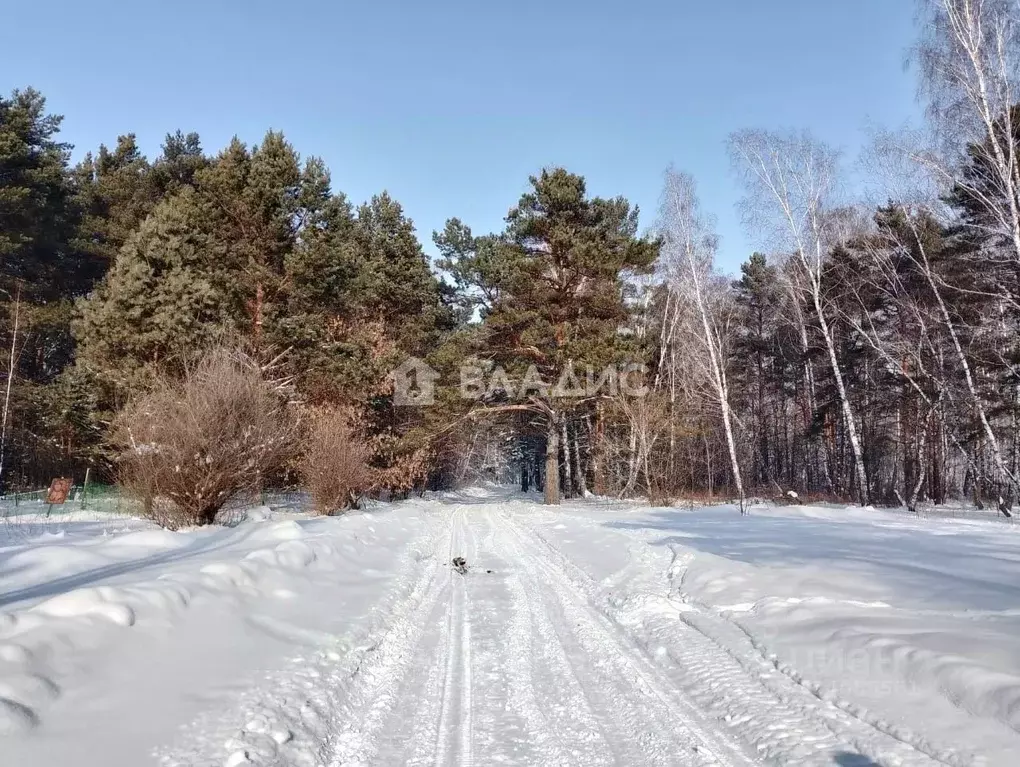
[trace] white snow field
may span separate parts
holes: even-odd
[[[24,535],[0,537],[0,766],[25,767],[448,765],[1002,765],[1020,765],[1020,534],[1014,526],[986,520],[919,519],[903,513],[844,508],[756,507],[743,519],[732,506],[668,510],[598,500],[544,509],[535,497],[484,488],[372,508],[330,520],[262,508],[234,526],[169,533],[127,518],[54,519]],[[467,560],[464,574],[450,565],[455,556]]]

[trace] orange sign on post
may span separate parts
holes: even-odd
[[[68,478],[57,478],[52,481],[47,493],[46,503],[53,505],[65,503],[70,493],[72,486],[72,480]]]

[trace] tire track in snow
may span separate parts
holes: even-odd
[[[639,622],[684,674],[682,688],[709,714],[721,720],[753,744],[763,756],[786,763],[809,764],[831,764],[834,752],[857,753],[881,763],[901,765],[956,764],[956,760],[931,749],[927,743],[906,741],[799,686],[794,685],[752,647],[735,649],[702,624],[706,614],[695,604],[672,599],[668,586],[660,594],[639,592],[617,604],[607,598],[603,588],[535,529],[527,530],[539,546],[545,549],[570,582],[587,595],[589,602],[618,626],[625,617],[628,623]],[[648,545],[642,541],[641,547],[631,547],[632,554],[638,554],[640,572],[662,572],[642,551]],[[683,577],[683,559],[675,557],[666,572],[667,581]],[[614,581],[623,582],[623,575],[615,572]]]
[[[429,767],[434,764],[442,701],[436,691],[441,689],[445,673],[448,640],[445,622],[449,601],[448,581],[443,578],[444,588],[425,621],[424,633],[415,651],[416,658],[401,685],[398,704],[392,710],[375,754],[377,764],[404,764],[408,767]],[[427,663],[418,662],[427,658]]]
[[[805,711],[817,710],[811,715],[826,726],[835,737],[848,743],[868,756],[878,759],[893,759],[900,763],[914,763],[920,755],[923,763],[933,762],[960,767],[973,765],[975,756],[963,756],[937,747],[918,734],[881,719],[862,707],[840,699],[835,693],[808,679],[792,665],[780,663],[775,655],[740,623],[683,591],[682,584],[687,565],[692,557],[689,553],[673,548],[673,560],[667,573],[672,591],[676,577],[681,579],[674,589],[686,608],[680,616],[682,622],[713,642],[750,673],[764,664],[769,673],[759,675],[764,685],[775,694],[791,700],[790,682],[802,693],[801,705]]]
[[[521,603],[515,603],[514,567],[501,556],[502,552],[496,541],[496,530],[489,515],[471,511],[465,518],[471,524],[477,544],[464,580],[470,603],[472,684],[472,755],[476,764],[502,764],[555,765],[561,763],[550,759],[541,744],[541,733],[529,717],[535,710],[526,703],[532,672],[538,662],[526,611],[522,617]]]
[[[587,692],[603,720],[612,729],[616,747],[622,749],[622,764],[752,765],[756,762],[731,741],[728,735],[705,725],[694,706],[648,661],[633,643],[625,641],[620,630],[590,604],[584,593],[550,562],[547,550],[527,534],[508,516],[497,515],[505,535],[514,540],[522,554],[520,566],[540,570],[545,574],[545,599],[550,610],[560,609],[559,639],[574,657],[585,658]],[[598,686],[592,685],[590,676],[598,680]]]
[[[467,767],[472,764],[472,722],[471,635],[470,608],[464,576],[451,567],[449,573],[451,594],[447,618],[446,667],[435,759],[437,767],[456,765]],[[454,513],[450,538],[448,563],[459,556],[472,563],[476,558],[477,550],[474,539],[464,517],[464,512],[459,510]]]
[[[837,695],[806,679],[795,668],[781,663],[741,624],[684,591],[683,583],[694,553],[686,547],[671,545],[672,559],[664,575],[668,586],[664,602],[674,610],[682,625],[698,634],[698,641],[707,640],[724,652],[752,678],[757,679],[776,701],[773,711],[786,711],[787,721],[795,722],[797,718],[820,725],[829,731],[829,738],[812,737],[806,740],[818,750],[828,740],[834,748],[851,749],[877,761],[898,764],[943,764],[958,767],[972,767],[975,757],[936,747],[920,735],[881,719],[864,708],[840,699]],[[640,560],[646,572],[654,572],[657,564],[648,543],[639,537],[639,544],[630,551]],[[681,650],[672,647],[669,654],[675,659],[684,652],[690,653],[694,641],[685,638]],[[537,530],[535,535],[551,546]]]
[[[501,549],[496,553],[506,564],[511,595],[512,620],[507,645],[507,662],[511,672],[512,702],[528,724],[531,743],[542,755],[536,762],[551,767],[597,767],[614,764],[614,750],[596,719],[577,675],[556,633],[541,595],[542,587],[529,568],[522,566],[525,558],[511,536],[500,536]],[[545,687],[556,692],[558,701],[541,700],[535,688],[535,677],[543,680]],[[492,525],[492,514],[487,514]]]
[[[326,741],[330,752],[329,763],[332,767],[360,766],[370,761],[378,751],[380,735],[398,701],[399,688],[414,659],[426,625],[426,619],[433,611],[443,589],[442,580],[437,577],[440,566],[433,553],[416,586],[417,598],[395,617],[385,635],[363,653],[350,677],[354,682],[343,705],[333,709],[333,717],[340,724]],[[441,540],[450,536],[450,528],[446,527],[433,551],[442,550]]]

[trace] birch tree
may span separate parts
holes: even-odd
[[[986,214],[978,226],[988,235],[1009,248],[1011,259],[1020,264],[1020,163],[1016,140],[1020,126],[1020,114],[1016,110],[1020,72],[1020,4],[1015,0],[919,0],[922,37],[916,49],[921,71],[921,92],[928,100],[928,114],[938,150],[917,155],[951,187],[956,187],[982,207]],[[967,155],[979,173],[959,173]]]
[[[3,405],[0,420],[0,482],[2,482],[7,452],[7,442],[8,422],[13,381],[16,373],[17,359],[17,347],[21,308],[21,288],[19,284],[14,303],[14,311],[13,324]]]
[[[726,285],[716,273],[714,261],[718,239],[711,226],[701,213],[694,179],[689,175],[671,168],[666,171],[660,206],[659,232],[662,240],[661,258],[665,270],[668,290],[667,311],[671,305],[676,316],[685,306],[693,308],[694,316],[691,338],[698,346],[698,353],[689,357],[701,370],[719,407],[735,487],[741,512],[745,512],[745,495],[735,437],[727,373],[727,341],[729,329],[721,310],[725,296],[720,289]],[[677,326],[676,318],[667,317],[662,326],[673,329]],[[680,343],[680,338],[674,333],[670,333],[670,343]]]
[[[825,258],[833,246],[845,238],[842,218],[830,215],[836,185],[837,153],[806,134],[778,133],[750,130],[733,134],[729,142],[732,160],[745,186],[744,208],[748,223],[771,230],[781,244],[799,260],[806,278],[808,296],[814,308],[835,384],[855,467],[855,481],[858,500],[865,505],[870,501],[870,495],[857,419],[848,393],[823,299],[822,275]]]
[[[998,505],[1000,511],[1008,516],[1008,506],[1017,484],[1017,474],[1008,464],[987,403],[979,386],[979,377],[965,347],[964,335],[974,329],[964,326],[949,297],[953,294],[970,296],[984,301],[1005,299],[1007,303],[1016,303],[1008,297],[1009,290],[975,291],[956,284],[936,264],[932,244],[941,238],[929,235],[933,226],[945,231],[951,227],[969,229],[980,241],[1003,240],[1002,228],[996,233],[970,223],[987,219],[973,209],[974,197],[969,191],[968,181],[960,182],[951,179],[976,179],[975,163],[982,163],[979,152],[972,154],[970,171],[951,174],[947,162],[937,160],[938,154],[922,148],[921,137],[915,134],[885,134],[878,137],[866,156],[867,170],[882,197],[890,201],[884,214],[897,218],[898,225],[884,228],[880,247],[867,249],[876,264],[883,265],[888,276],[887,288],[895,291],[895,275],[886,265],[890,252],[909,262],[913,271],[920,276],[932,314],[928,324],[941,330],[947,342],[948,357],[954,361],[964,383],[963,396],[978,420],[981,434],[992,455],[998,482],[1006,486]],[[961,271],[995,272],[995,263],[1002,257],[982,248],[975,262]],[[970,467],[979,475],[979,468],[961,442],[954,437],[954,443]],[[962,219],[946,206],[946,199],[965,209]],[[1011,246],[1007,245],[993,250],[1010,252]],[[1002,223],[1005,216],[992,216]],[[875,347],[874,335],[867,337]],[[1016,141],[1010,141],[1011,152]],[[954,186],[947,190],[947,181]],[[917,317],[917,309],[910,310]]]
[[[1017,105],[1020,80],[1020,4],[1015,0],[919,0],[922,35],[916,49],[921,72],[921,94],[927,98],[930,122],[935,140],[935,149],[913,155],[950,190],[957,206],[964,210],[963,223],[978,238],[984,267],[1006,266],[1006,276],[998,293],[1014,314],[1020,311],[1020,286],[1016,277],[1020,264],[1020,159],[1017,140],[1020,133],[1020,110]],[[1017,482],[978,395],[973,375],[939,295],[945,321],[950,332],[998,474],[1007,485],[1006,496],[1013,496]],[[999,503],[1003,512],[1009,500]]]

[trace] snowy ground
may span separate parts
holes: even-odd
[[[0,532],[0,765],[42,767],[385,765],[1016,765],[1020,757],[1020,529],[976,519],[924,519],[861,509],[756,508],[743,519],[729,506],[687,510],[587,502],[546,510],[533,499],[485,488],[322,520],[265,508],[233,527],[168,533],[131,519],[69,517]],[[465,575],[449,566],[457,555],[468,560]]]

